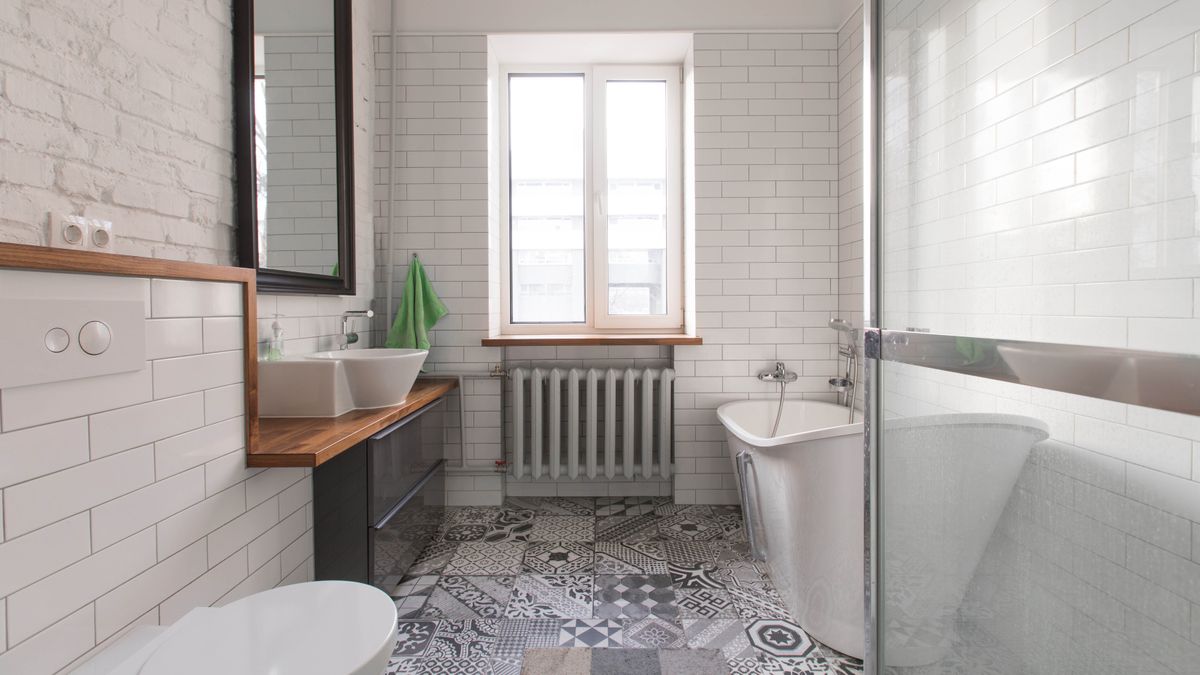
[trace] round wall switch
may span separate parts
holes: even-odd
[[[98,355],[103,353],[110,347],[112,335],[110,327],[102,321],[90,321],[81,328],[79,335],[79,343],[82,350],[86,353],[92,355]]]
[[[60,353],[66,350],[70,343],[70,338],[68,333],[64,329],[56,327],[48,331],[45,336],[45,346],[51,352],[56,353]]]

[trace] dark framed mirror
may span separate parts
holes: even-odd
[[[238,244],[240,266],[256,268],[258,291],[278,293],[355,294],[352,65],[351,0],[233,0]]]

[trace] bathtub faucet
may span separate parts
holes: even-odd
[[[781,362],[776,362],[773,370],[762,371],[757,376],[760,381],[767,382],[774,382],[791,383],[797,381],[798,377],[797,373],[787,370],[785,364]]]

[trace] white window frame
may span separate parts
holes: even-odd
[[[684,330],[683,226],[681,65],[565,65],[511,65],[501,67],[499,93],[500,163],[500,260],[501,333],[508,335],[534,334],[555,335],[626,334],[682,334]],[[512,318],[512,267],[509,156],[509,83],[511,76],[526,74],[582,75],[584,79],[584,192],[585,264],[584,323],[513,323]],[[666,314],[647,316],[613,315],[608,312],[607,237],[606,143],[604,121],[606,84],[610,81],[665,81],[667,86],[667,235]]]

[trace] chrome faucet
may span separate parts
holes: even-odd
[[[840,333],[846,333],[848,340],[848,344],[842,346],[839,334],[839,356],[846,359],[845,373],[843,377],[830,378],[829,383],[832,389],[836,392],[838,403],[847,406],[850,410],[850,420],[852,424],[855,407],[855,396],[859,370],[859,357],[857,345],[858,331],[851,323],[839,318],[834,318],[829,321],[829,327]]]
[[[359,335],[355,332],[350,332],[350,323],[352,318],[359,317],[371,318],[375,315],[371,309],[365,310],[354,310],[344,312],[342,316],[342,332],[345,339],[340,348],[343,350],[347,349],[349,345],[357,343],[359,339]]]
[[[793,371],[788,371],[784,363],[776,361],[774,370],[761,371],[757,376],[760,381],[767,382],[774,382],[791,383],[797,381],[799,375]]]

